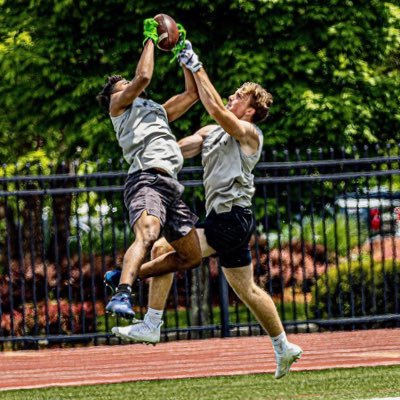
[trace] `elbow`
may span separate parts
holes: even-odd
[[[149,84],[151,80],[151,74],[147,73],[139,73],[141,74],[137,74],[135,78],[136,78],[136,80],[140,86],[147,87]]]

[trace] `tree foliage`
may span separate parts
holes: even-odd
[[[374,0],[245,0],[153,1],[137,0],[128,2],[120,0],[0,0],[0,109],[0,161],[9,163],[41,148],[49,159],[115,159],[121,156],[108,116],[98,107],[95,98],[107,75],[118,73],[132,78],[141,51],[143,19],[161,12],[169,14],[186,27],[188,35],[221,95],[225,98],[246,80],[258,81],[274,94],[274,103],[270,118],[261,127],[265,131],[266,149],[279,145],[290,147],[313,145],[349,145],[375,142],[398,141],[400,137],[400,114],[399,110],[400,84],[399,60],[400,48],[400,8],[397,3]],[[183,88],[183,76],[177,63],[170,63],[171,54],[157,51],[155,72],[150,87],[150,94],[156,101],[163,102]],[[209,119],[199,103],[185,116],[172,125],[178,137],[192,132]]]

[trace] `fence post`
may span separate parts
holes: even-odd
[[[229,318],[229,305],[228,284],[224,274],[223,273],[221,266],[218,261],[219,281],[219,297],[220,307],[221,329],[221,337],[230,337]]]

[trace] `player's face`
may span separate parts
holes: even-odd
[[[115,83],[113,89],[113,93],[111,94],[119,93],[117,92],[123,91],[126,86],[127,85],[131,82],[124,79]]]
[[[227,109],[232,112],[240,119],[243,117],[250,106],[250,99],[251,101],[250,95],[244,94],[239,90],[237,90],[233,95],[229,96],[229,100],[226,106]]]

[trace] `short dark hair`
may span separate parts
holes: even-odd
[[[118,82],[124,79],[122,76],[118,75],[112,75],[107,78],[107,82],[99,93],[96,98],[101,107],[105,108],[108,112],[109,109],[110,103],[110,98],[113,91],[114,85]]]
[[[119,81],[124,79],[122,76],[118,75],[112,75],[107,78],[107,82],[103,87],[101,91],[96,97],[97,100],[100,106],[106,109],[107,113],[109,111],[111,94],[113,93],[114,85]],[[147,92],[144,90],[140,93],[139,97],[146,99],[148,98]]]

